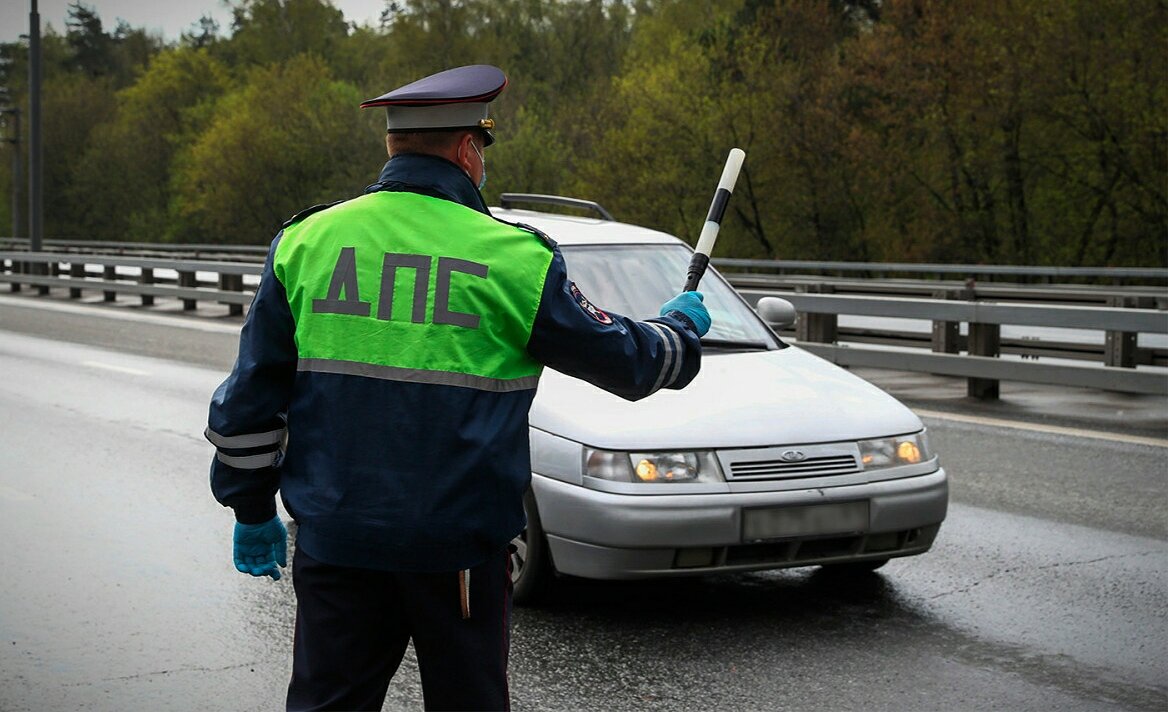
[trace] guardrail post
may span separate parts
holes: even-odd
[[[196,277],[196,273],[191,271],[178,271],[178,287],[197,287]],[[183,311],[189,311],[197,309],[197,301],[193,299],[182,298]]]
[[[1112,331],[1105,331],[1104,364],[1109,367],[1134,368],[1137,362],[1137,334],[1132,332]],[[1108,299],[1109,306],[1125,308],[1133,308],[1137,306],[1136,298],[1125,296],[1114,296]]]
[[[960,353],[960,322],[942,321],[932,321],[931,343],[933,352],[944,353]],[[960,290],[942,290],[932,292],[932,298],[942,300],[956,300],[962,298]]]
[[[22,274],[24,271],[24,264],[14,260],[11,265],[11,272],[14,274]],[[15,293],[20,292],[22,287],[20,283],[16,281],[10,282],[10,291]]]
[[[968,343],[968,351],[970,355],[993,357],[1000,357],[1000,325],[992,323],[982,323],[970,322],[969,326]],[[983,399],[997,399],[999,395],[999,381],[995,379],[969,377],[967,381],[967,394],[972,397]]]
[[[148,285],[154,283],[154,268],[142,267],[140,273],[139,284]],[[154,306],[154,295],[141,294],[141,306]]]
[[[38,274],[56,278],[59,274],[59,263],[55,262],[49,263],[40,263],[37,270]],[[44,285],[37,285],[37,293],[42,296],[47,296],[50,292],[50,286],[46,284]]]
[[[106,265],[103,270],[103,278],[107,281],[117,281],[116,265]],[[103,302],[112,302],[116,301],[116,291],[111,291],[107,290],[103,292]]]
[[[69,273],[70,279],[76,279],[81,280],[86,277],[86,271],[84,262],[74,261],[70,263]],[[69,289],[69,298],[74,299],[79,299],[82,295],[82,290],[80,287],[72,286]]]
[[[228,291],[242,292],[243,286],[243,276],[238,274],[221,274],[219,278],[219,290]],[[243,304],[229,303],[229,316],[240,316],[243,312]]]
[[[834,343],[838,340],[838,316],[834,314],[801,313],[796,323],[796,339],[801,342]],[[817,284],[809,284],[796,287],[796,292],[813,293],[833,293],[835,288],[831,285]]]
[[[42,275],[42,270],[43,264],[35,262],[26,262],[22,264],[22,273],[30,275],[34,278]],[[43,294],[36,284],[30,281],[28,286],[39,294]]]

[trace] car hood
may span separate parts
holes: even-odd
[[[736,448],[858,440],[917,431],[923,427],[919,418],[901,403],[873,385],[824,360],[793,346],[781,350],[746,352],[705,351],[700,375],[683,390],[662,390],[638,402],[629,402],[580,380],[545,369],[531,413],[531,426],[597,448],[623,450]]]

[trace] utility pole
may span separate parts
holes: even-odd
[[[29,204],[29,226],[30,250],[34,252],[41,251],[43,235],[43,162],[41,96],[41,52],[40,21],[37,6],[37,0],[31,0],[31,9],[29,17]]]

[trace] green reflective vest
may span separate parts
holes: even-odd
[[[380,192],[361,196],[312,215],[285,228],[274,257],[273,271],[284,287],[294,320],[300,370],[340,373],[392,380],[460,386],[502,392],[535,388],[541,367],[526,351],[553,251],[538,236],[451,201],[407,192]]]

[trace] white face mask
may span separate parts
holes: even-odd
[[[482,174],[477,186],[480,191],[484,188],[487,180],[487,171],[485,165],[485,160],[482,154],[473,142],[470,145],[480,159],[480,163],[482,167]]]

